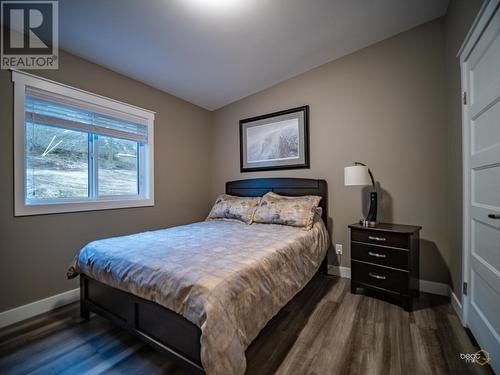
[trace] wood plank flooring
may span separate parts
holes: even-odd
[[[247,374],[316,374],[491,374],[491,368],[463,362],[459,358],[459,353],[473,353],[477,351],[446,298],[422,293],[413,312],[407,313],[402,308],[371,296],[350,294],[348,280],[317,275],[310,284],[269,323],[247,351]],[[0,374],[169,374],[176,375],[185,374],[184,370],[132,336],[95,315],[87,322],[79,318],[78,304],[73,304],[0,331]]]

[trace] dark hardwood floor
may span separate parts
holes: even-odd
[[[491,368],[462,362],[458,354],[477,352],[446,298],[422,293],[413,312],[407,313],[400,307],[366,295],[350,295],[348,280],[318,275],[306,288],[271,321],[247,351],[247,374],[467,374],[491,374]],[[95,315],[88,321],[81,321],[77,303],[0,330],[0,374],[173,374],[186,374],[183,370],[152,349],[130,335]]]

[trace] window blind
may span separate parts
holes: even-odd
[[[25,121],[36,124],[49,126],[53,126],[106,136],[136,141],[143,143],[147,143],[148,139],[148,126],[144,124],[129,121],[122,118],[109,115],[67,104],[63,98],[54,96],[50,98],[38,91],[31,90],[27,90],[25,101]]]

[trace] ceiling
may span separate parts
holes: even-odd
[[[448,0],[207,0],[60,0],[59,4],[60,20],[60,47],[70,52],[210,110],[214,110],[301,73],[440,16],[446,12]]]

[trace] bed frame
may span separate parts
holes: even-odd
[[[153,302],[135,296],[131,294],[106,285],[82,274],[80,278],[80,310],[82,318],[89,319],[91,311],[110,320],[165,354],[173,360],[187,368],[190,373],[197,374],[204,374],[200,356],[200,341],[201,331],[197,326],[173,311]],[[290,178],[262,178],[226,182],[226,194],[241,196],[261,196],[270,191],[289,196],[316,195],[323,197],[319,205],[323,208],[322,218],[326,226],[328,209],[327,190],[327,184],[325,180]],[[318,271],[327,274],[327,257],[326,255]]]

